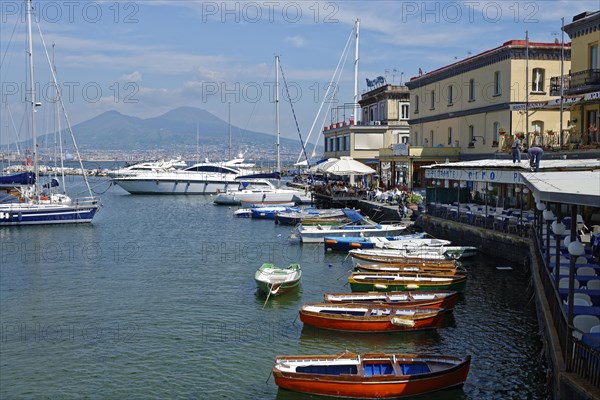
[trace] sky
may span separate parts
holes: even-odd
[[[359,62],[359,94],[367,90],[366,80],[384,76],[387,83],[398,84],[418,75],[419,69],[428,72],[498,46],[509,40],[524,39],[526,30],[532,42],[552,42],[561,39],[561,17],[568,23],[580,12],[598,10],[598,0],[488,1],[269,1],[213,1],[177,0],[109,1],[33,1],[37,23],[33,26],[35,75],[42,107],[38,109],[38,132],[51,131],[48,114],[53,111],[52,77],[38,31],[38,24],[50,58],[54,42],[55,63],[65,108],[72,126],[109,110],[142,118],[155,117],[181,105],[202,108],[227,121],[229,103],[231,107],[231,124],[246,129],[268,133],[276,133],[274,98],[275,77],[274,58],[279,55],[289,94],[280,76],[280,130],[282,136],[297,139],[299,129],[304,141],[316,142],[323,122],[330,123],[332,111],[349,120],[350,110],[343,111],[344,105],[354,100],[354,23],[360,19]],[[0,144],[20,132],[26,103],[26,16],[24,0],[1,0],[0,5],[0,78],[2,85],[1,130]],[[343,67],[338,79],[333,76],[339,62]],[[348,55],[343,57],[344,49],[348,46]]]

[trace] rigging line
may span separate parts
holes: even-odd
[[[259,101],[255,101],[252,109],[247,121],[244,129],[246,129],[247,130],[250,125],[251,121],[255,116],[255,112],[258,105]],[[273,68],[274,64],[274,60],[270,65],[267,74],[264,79],[263,82],[267,82],[268,77],[271,75]]]
[[[300,140],[302,148],[305,158],[307,162],[307,168],[311,167],[310,166],[310,162],[308,157],[306,153],[306,150],[303,138],[302,137],[298,122],[290,95],[286,79],[283,70],[281,62],[279,62],[279,66],[284,84],[291,108],[297,130]]]
[[[318,118],[321,113],[323,105],[328,97],[331,87],[335,91],[345,64],[350,47],[350,43],[354,32],[354,27],[349,36],[345,46],[339,58],[338,63],[331,79],[332,83],[335,79],[336,85],[328,85],[328,87],[312,125],[307,138],[307,144],[309,141],[311,136]],[[313,150],[313,157],[324,125],[322,123],[321,129]],[[323,119],[323,123],[324,122],[331,108],[331,102],[329,102],[328,108]],[[340,71],[337,80],[336,75],[340,69],[340,65],[342,65],[341,71]],[[302,153],[300,153],[298,157],[297,162],[301,159]],[[345,61],[342,64],[342,59]]]
[[[2,67],[4,63],[9,50],[10,50],[10,44],[13,43],[13,38],[16,31],[17,26],[19,26],[19,18],[17,18],[15,22],[15,24],[8,43],[9,43],[0,62],[0,72],[2,69]],[[4,69],[8,71],[8,66]]]
[[[16,135],[15,147],[16,147],[17,153],[20,157],[21,153],[19,146],[20,134],[21,133],[17,130],[16,126],[12,113],[8,104],[9,103],[6,103],[6,107],[8,114],[9,117]],[[9,140],[9,145],[10,143],[10,138]]]
[[[51,67],[50,69],[52,73],[53,82],[56,88],[57,100],[59,101],[64,118],[73,143],[74,148],[81,168],[82,169],[84,181],[88,190],[90,197],[93,197],[93,193],[90,186],[87,175],[84,171],[83,163],[80,154],[77,144],[74,137],[71,124],[65,109],[61,91],[59,86],[55,72]],[[39,23],[36,20],[36,25],[38,29],[41,41],[42,42],[48,64],[51,65],[50,60],[45,41],[43,37]]]
[[[327,112],[324,114],[320,132],[319,131],[319,136],[318,136],[313,149],[313,153],[316,154],[316,149],[318,145],[319,141],[320,138],[323,133],[323,128],[325,124],[325,120],[327,116],[330,112],[331,108],[334,103],[333,101],[330,101],[328,107]],[[343,63],[342,64],[342,69],[339,73],[336,82],[335,81],[333,96],[335,96],[337,92],[337,88],[339,87],[339,81],[341,78],[343,70],[343,68],[346,64],[349,53],[349,49],[345,54]],[[356,115],[355,118],[356,120]]]

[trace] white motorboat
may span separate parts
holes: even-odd
[[[237,190],[228,190],[227,192],[218,194],[214,201],[215,204],[224,205],[238,205],[243,203],[262,204],[280,204],[284,203],[299,204],[310,202],[310,193],[294,189],[284,188],[279,188],[274,185],[267,179],[254,179],[250,180],[240,180]]]
[[[221,163],[204,162],[195,164],[186,168],[165,172],[151,172],[130,176],[126,176],[113,178],[113,182],[132,194],[193,194],[197,195],[212,194],[224,192],[233,187],[237,187],[239,183],[235,178],[250,172],[232,165],[242,165],[249,168],[252,164],[242,164],[243,160],[237,159]]]
[[[343,212],[350,222],[342,225],[334,226],[328,225],[304,226],[300,223],[296,228],[296,232],[290,237],[294,239],[296,234],[302,243],[323,243],[326,236],[350,236],[363,237],[386,236],[395,236],[406,230],[406,225],[402,224],[378,224],[366,218],[355,210],[348,209],[344,209]]]
[[[180,158],[176,158],[176,159],[137,163],[126,167],[108,171],[107,174],[110,178],[139,175],[140,174],[156,172],[167,172],[187,167],[187,164]]]

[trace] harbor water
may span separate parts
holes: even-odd
[[[267,220],[234,219],[232,207],[213,206],[211,196],[134,196],[111,184],[107,178],[95,177],[90,180],[103,205],[92,224],[73,226],[7,227],[0,230],[0,398],[97,398],[308,399],[312,396],[277,389],[270,372],[276,355],[364,352],[429,353],[459,356],[472,355],[471,371],[464,387],[421,396],[426,399],[545,399],[546,379],[530,280],[524,267],[480,255],[464,264],[469,274],[467,287],[454,312],[445,316],[443,326],[436,331],[372,334],[333,332],[304,327],[297,317],[299,307],[305,302],[321,301],[325,292],[349,292],[346,282],[352,264],[344,253],[325,253],[322,245],[302,245],[288,241],[291,227],[277,225]],[[300,263],[304,274],[298,291],[268,299],[257,291],[253,273],[266,261],[281,265]],[[81,177],[67,177],[71,184],[81,187]]]

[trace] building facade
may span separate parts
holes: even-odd
[[[600,11],[594,12],[586,12],[575,16],[570,24],[564,26],[564,32],[568,34],[571,39],[572,57],[570,72],[561,78],[560,74],[551,79],[551,94],[560,96],[562,87],[563,97],[567,96],[574,100],[569,106],[571,113],[571,118],[569,122],[568,131],[579,145],[588,146],[597,145],[600,141],[598,130],[600,123],[600,63],[599,59],[600,25]]]
[[[412,117],[410,122],[411,130],[411,144],[418,146],[460,147],[462,158],[480,158],[501,151],[510,145],[515,135],[522,134],[528,139],[526,146],[559,144],[555,134],[560,128],[560,109],[546,107],[551,98],[550,87],[550,78],[560,71],[562,46],[558,43],[528,43],[524,40],[513,40],[493,49],[412,79],[407,84],[411,94]],[[565,45],[564,50],[564,68],[570,68],[570,45]],[[564,110],[563,118],[568,118],[569,110]]]
[[[324,158],[350,156],[360,161],[370,164],[378,164],[379,149],[401,143],[407,143],[409,139],[410,98],[408,88],[400,85],[384,84],[363,94],[359,102],[361,120],[347,119],[345,114],[352,115],[352,105],[348,105],[335,109],[332,115],[332,123],[324,128]]]

